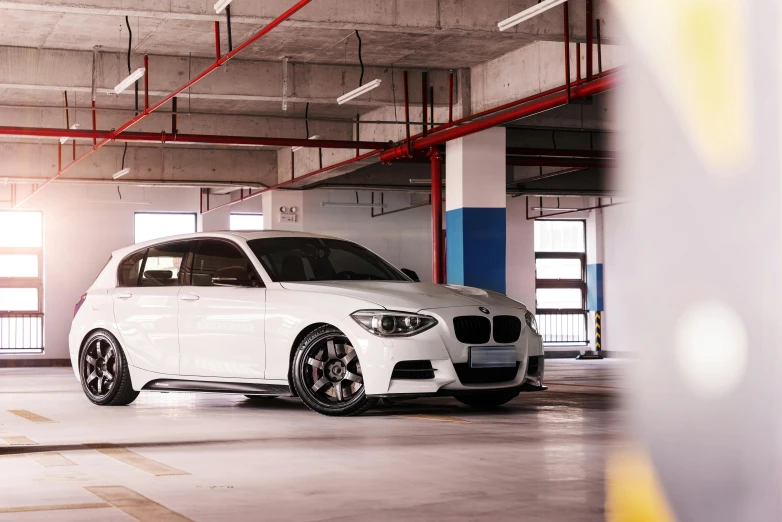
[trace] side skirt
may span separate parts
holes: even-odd
[[[293,396],[290,387],[285,385],[271,384],[239,383],[166,379],[157,379],[147,383],[142,389],[149,391],[205,392],[218,393],[232,393],[239,394],[260,395]]]

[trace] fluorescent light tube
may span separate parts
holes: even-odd
[[[387,208],[388,204],[359,203],[341,203],[323,202],[320,204],[324,207],[329,207],[352,208]]]
[[[378,79],[375,79],[350,92],[343,95],[337,99],[338,104],[342,105],[347,102],[380,86],[382,80]]]
[[[532,210],[535,211],[568,211],[570,212],[584,210],[586,209],[572,208],[567,208],[547,207],[533,207]]]
[[[305,147],[302,146],[295,146],[297,147],[292,147],[292,152],[295,152]],[[307,139],[312,140],[318,139],[321,137],[318,135],[314,135],[312,136]]]
[[[71,138],[69,137],[61,137],[59,141],[60,141],[60,144],[64,144]],[[72,129],[76,129],[80,128],[80,124],[76,123],[69,128]]]
[[[126,175],[132,170],[129,168],[125,168],[121,170],[112,175],[113,179],[117,179]]]
[[[146,69],[142,67],[136,70],[118,84],[113,89],[115,94],[119,94],[129,87],[131,85],[144,76]]]
[[[231,4],[232,0],[218,0],[214,5],[214,9],[216,13],[216,14],[220,14],[229,4]]]
[[[498,27],[500,31],[504,31],[536,16],[550,9],[566,2],[568,0],[545,0],[521,12],[498,23]]]

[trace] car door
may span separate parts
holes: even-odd
[[[131,363],[137,367],[160,374],[177,375],[179,370],[178,310],[179,306],[178,296],[184,280],[184,267],[192,247],[193,241],[179,241],[154,246],[132,253],[120,263],[117,286],[112,292],[114,315],[121,342]]]
[[[264,378],[265,366],[265,353],[264,330],[266,289],[247,255],[233,242],[222,239],[203,239],[196,242],[188,287],[184,287],[179,296],[180,375],[225,378]]]

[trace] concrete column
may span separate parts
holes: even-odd
[[[449,284],[472,286],[505,293],[506,289],[506,134],[504,128],[494,128],[449,142],[446,146],[446,215],[447,237],[447,280]]]
[[[304,200],[302,191],[295,191],[275,190],[261,194],[265,230],[298,231],[304,231]]]
[[[587,308],[589,312],[589,326],[592,330],[588,333],[592,349],[605,349],[602,342],[602,327],[604,306],[603,293],[604,250],[603,245],[603,209],[592,210],[586,222],[586,250],[587,302]],[[601,329],[597,328],[596,313],[601,313]]]

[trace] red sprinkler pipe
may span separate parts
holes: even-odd
[[[442,158],[438,148],[432,148],[429,153],[431,164],[432,216],[432,282],[435,284],[443,284],[442,227]]]
[[[220,30],[219,21],[215,20],[214,23],[215,47],[215,59],[216,61],[220,60],[221,56],[220,41]]]
[[[90,150],[41,185],[24,199],[17,203],[17,207],[27,201],[36,193],[73,166],[90,156],[110,141],[114,140],[117,136],[143,119],[182,92],[193,86],[254,42],[263,37],[313,0],[301,0],[293,6],[230,52],[218,59],[198,75],[150,107],[146,107],[144,111],[116,129],[106,138],[99,142]]]
[[[380,157],[382,162],[389,162],[408,157],[408,147],[414,152],[421,152],[451,140],[456,139],[497,126],[506,124],[524,117],[568,104],[568,97],[566,92],[559,92],[541,99],[539,94],[528,98],[529,102],[514,109],[498,113],[480,120],[449,128],[423,138],[418,139],[409,144],[403,144],[382,153]],[[616,87],[619,83],[619,78],[615,75],[606,75],[590,82],[572,88],[572,99],[581,99],[603,93]],[[553,91],[565,91],[564,86]]]
[[[591,81],[593,74],[593,4],[592,0],[586,0],[586,43],[587,47],[586,58],[586,79]]]

